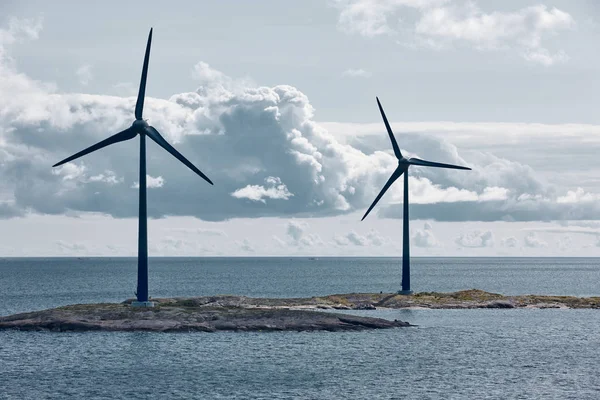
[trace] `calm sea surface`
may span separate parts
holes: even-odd
[[[127,333],[40,333],[0,331],[0,399],[91,398],[122,399],[152,398],[179,399],[296,399],[406,399],[532,399],[600,399],[600,310],[377,310],[352,313],[409,321],[419,327],[380,331],[341,333],[201,333],[187,334]],[[155,297],[230,294],[272,297],[298,297],[351,292],[392,292],[400,288],[400,259],[389,258],[155,258],[150,260],[150,294]],[[506,294],[552,294],[600,296],[600,259],[580,258],[414,258],[412,265],[412,284],[415,291],[451,291],[474,288]],[[136,260],[127,258],[0,259],[0,316],[74,303],[110,301],[116,302],[133,296],[136,279]]]

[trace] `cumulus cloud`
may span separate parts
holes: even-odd
[[[368,207],[398,163],[390,152],[364,148],[338,140],[314,120],[314,111],[307,97],[297,89],[286,85],[263,87],[230,77],[202,62],[193,69],[199,87],[194,91],[176,94],[167,100],[146,98],[145,115],[166,138],[215,182],[214,186],[208,185],[152,142],[147,144],[149,187],[160,187],[149,200],[149,216],[181,215],[216,221],[238,217],[303,216],[319,217],[344,213]],[[56,169],[49,167],[55,162],[131,125],[135,98],[60,92],[57,88],[34,80],[21,73],[5,56],[0,65],[0,218],[28,213],[61,214],[68,212],[99,212],[118,217],[136,217],[137,197],[131,195],[131,185],[138,180],[137,139],[113,145]],[[449,139],[407,133],[402,139],[415,155],[428,159],[471,166],[474,171],[452,171],[430,168],[410,168],[411,216],[424,219],[445,220],[496,220],[597,219],[600,209],[584,195],[575,198],[575,202],[557,202],[558,193],[545,184],[529,166],[485,152],[469,152],[468,160]],[[391,188],[379,205],[380,216],[401,218],[401,205],[385,206],[401,200],[402,185],[400,181]],[[0,44],[4,55],[16,39],[7,40],[7,32],[33,39],[38,29],[35,24],[28,28],[5,29]],[[381,140],[388,140],[379,125]]]
[[[8,26],[4,28],[0,28],[0,61],[7,62],[6,47],[23,41],[37,39],[42,28],[43,18],[24,19],[13,17],[8,19]]]
[[[265,179],[265,183],[268,187],[257,185],[248,185],[231,193],[232,196],[238,198],[245,198],[254,201],[258,201],[266,203],[266,198],[271,199],[279,199],[286,200],[294,195],[289,192],[285,184],[282,183],[280,178],[270,176]]]
[[[287,244],[292,246],[303,247],[311,247],[324,244],[322,240],[318,234],[306,233],[309,228],[309,224],[305,222],[293,220],[289,220],[287,226],[286,231],[288,238]],[[277,241],[282,241],[278,238],[276,238]]]
[[[501,246],[503,247],[514,248],[518,247],[518,240],[516,237],[510,236],[512,237],[506,237],[501,240]]]
[[[235,79],[227,75],[220,71],[213,68],[207,63],[203,61],[199,61],[192,69],[192,78],[202,86],[196,92],[200,94],[215,94],[225,96],[227,96],[231,93],[243,94],[247,88],[253,88],[257,85],[249,78],[245,78]]]
[[[462,233],[455,239],[455,243],[462,247],[475,248],[494,247],[494,234],[490,231],[482,231],[476,230],[466,233]]]
[[[155,177],[149,176],[151,175],[146,175],[146,186],[148,189],[159,188],[163,187],[165,181],[161,176]],[[139,189],[140,185],[139,186],[139,181],[137,181],[133,183],[132,188]]]
[[[548,244],[543,239],[539,238],[535,232],[530,232],[532,233],[527,234],[524,239],[524,244],[526,247],[533,248],[543,248],[548,247]]]
[[[373,229],[373,230],[369,231],[366,236],[371,245],[377,246],[381,246],[387,243],[388,239],[380,235],[379,231]]]
[[[572,236],[567,234],[559,238],[556,243],[558,248],[562,251],[569,251],[573,249],[573,240]]]
[[[342,76],[346,77],[355,78],[370,78],[373,74],[369,72],[362,69],[346,69],[342,74]]]
[[[416,230],[413,234],[411,238],[411,243],[418,247],[426,248],[437,247],[441,245],[441,244],[437,239],[434,234],[432,224],[426,221],[422,230]]]
[[[215,187],[206,185],[167,153],[148,142],[148,171],[160,168],[160,180],[149,179],[149,186],[156,187],[169,180],[170,187],[178,188],[176,197],[170,190],[157,191],[149,205],[149,215],[156,217],[167,215],[189,215],[211,220],[220,220],[228,218],[310,214],[314,216],[337,214],[350,211],[371,201],[395,163],[391,155],[380,152],[366,154],[350,146],[338,142],[313,120],[313,109],[305,95],[291,86],[253,87],[228,77],[203,62],[196,66],[196,77],[201,86],[194,92],[176,94],[168,100],[146,99],[145,114],[159,131],[215,182]],[[68,210],[102,212],[118,217],[135,216],[137,199],[126,190],[137,179],[136,140],[110,146],[64,167],[64,175],[53,172],[49,165],[130,125],[135,99],[73,93],[63,94],[27,77],[8,64],[2,64],[0,79],[1,92],[18,94],[0,97],[0,124],[3,192],[14,194],[10,208],[50,214],[64,213]],[[62,179],[69,170],[79,168],[78,176],[98,176],[108,170],[114,171],[115,179],[101,191],[91,186],[93,179]],[[242,204],[239,197],[252,200]],[[248,184],[254,180],[264,184]],[[269,207],[259,206],[268,201]]]
[[[54,176],[60,176],[63,182],[69,182],[69,181],[82,183],[99,182],[111,185],[122,183],[124,179],[117,177],[114,171],[106,170],[95,175],[90,175],[85,165],[81,164],[69,163],[51,171]]]
[[[556,200],[557,203],[566,203],[570,204],[582,202],[591,202],[600,200],[600,195],[585,192],[582,188],[579,187],[575,190],[569,190],[565,196],[559,196]]]
[[[361,235],[354,231],[351,231],[346,234],[342,235],[335,235],[333,239],[335,244],[342,246],[354,245],[355,246],[381,246],[387,241],[376,230],[372,230],[365,236]]]
[[[454,0],[336,0],[336,4],[340,11],[338,26],[345,33],[356,33],[367,37],[384,36],[392,36],[413,46],[425,46],[435,49],[445,48],[451,45],[467,45],[478,50],[496,50],[513,49],[528,61],[548,66],[569,59],[563,50],[552,52],[544,44],[544,39],[551,37],[564,30],[571,29],[575,24],[573,17],[568,13],[554,7],[550,8],[541,4],[522,8],[512,11],[497,11],[487,12],[481,9],[475,2]]]

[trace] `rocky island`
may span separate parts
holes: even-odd
[[[0,318],[0,330],[9,329],[32,331],[136,331],[179,332],[252,331],[353,331],[371,329],[382,329],[409,326],[406,322],[328,312],[280,307],[256,306],[239,301],[229,301],[240,297],[234,296],[218,296],[180,299],[153,299],[155,307],[150,308],[130,307],[131,300],[119,304],[111,303],[70,305],[46,310],[17,314]]]
[[[66,306],[45,310],[0,317],[0,329],[67,331],[158,331],[162,332],[225,331],[339,331],[393,328],[411,326],[408,322],[338,313],[334,310],[358,310],[420,308],[442,309],[503,308],[581,308],[600,309],[600,297],[545,296],[533,295],[506,296],[474,289],[450,293],[423,292],[410,295],[361,293],[343,294],[306,298],[256,298],[224,295],[187,298],[164,298],[152,299],[157,306],[150,308],[131,307],[132,299],[120,303],[84,304]]]

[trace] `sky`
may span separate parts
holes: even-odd
[[[594,112],[598,105],[600,57],[595,45],[600,32],[600,5],[592,0],[560,1],[367,0],[220,2],[197,1],[89,3],[3,0],[0,9],[0,256],[135,256],[137,251],[138,139],[119,143],[55,169],[52,164],[131,125],[148,30],[154,28],[144,117],[216,184],[211,187],[153,143],[147,143],[149,244],[150,256],[400,256],[402,251],[402,180],[398,180],[364,222],[359,220],[394,170],[396,163],[374,96],[379,96],[404,155],[469,166],[472,172],[412,167],[409,172],[412,256],[600,256],[600,116]]]

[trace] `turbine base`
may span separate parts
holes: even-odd
[[[412,295],[413,293],[413,291],[411,290],[401,290],[397,292],[397,294],[402,295]]]
[[[144,301],[140,302],[138,301],[134,301],[131,303],[131,307],[150,308],[154,307],[155,305],[155,303],[151,301]]]

